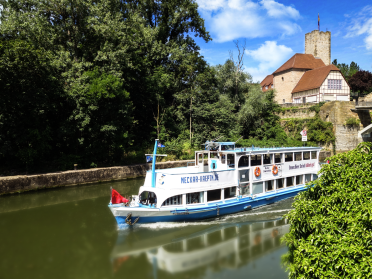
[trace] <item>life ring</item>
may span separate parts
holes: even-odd
[[[254,175],[257,177],[259,177],[261,173],[261,171],[259,167],[256,167],[254,170]]]
[[[272,172],[274,175],[278,174],[278,167],[275,165],[274,164],[272,168]]]

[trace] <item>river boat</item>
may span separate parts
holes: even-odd
[[[320,167],[318,159],[321,147],[272,147],[260,148],[254,147],[236,148],[234,142],[206,142],[204,150],[196,151],[194,165],[185,167],[164,169],[155,169],[158,140],[156,140],[152,160],[152,170],[147,172],[144,184],[139,190],[138,195],[132,195],[130,203],[108,204],[119,225],[125,224],[163,222],[177,222],[192,221],[216,217],[248,210],[295,196],[301,191],[306,190],[306,183],[315,180]]]

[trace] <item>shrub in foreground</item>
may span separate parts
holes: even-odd
[[[372,149],[372,143],[360,143],[357,148],[349,152],[336,155],[330,158],[330,163],[324,165],[320,171],[321,175],[308,190],[298,195],[293,204],[294,209],[286,215],[291,224],[290,232],[283,237],[290,251],[285,255],[284,259],[290,270],[289,278],[372,278]]]

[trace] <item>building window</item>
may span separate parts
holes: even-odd
[[[282,81],[284,81],[284,77],[282,77]]]
[[[265,87],[267,91],[268,87],[268,86]]]
[[[341,90],[341,79],[328,79],[328,89]]]
[[[301,98],[294,98],[294,103],[301,103]]]
[[[285,103],[285,99],[283,99],[283,105]]]
[[[271,88],[274,88],[274,84],[273,85],[272,83]]]

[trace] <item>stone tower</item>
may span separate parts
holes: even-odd
[[[315,57],[321,58],[323,62],[327,65],[331,65],[331,32],[329,31],[325,32],[321,32],[317,30],[312,31],[312,32],[305,34],[305,54],[311,54]]]

